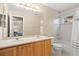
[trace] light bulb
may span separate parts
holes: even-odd
[[[31,3],[18,3],[20,4],[15,4],[15,5],[20,7],[23,8],[30,9],[34,11],[40,11],[39,7]]]

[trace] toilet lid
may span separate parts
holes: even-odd
[[[58,43],[55,43],[54,42],[53,47],[57,48],[55,47],[59,48],[62,48],[62,44]]]

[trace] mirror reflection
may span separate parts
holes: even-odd
[[[38,8],[34,7],[36,8],[32,7],[26,8],[20,7],[18,6],[22,4],[17,4],[5,3],[7,4],[3,4],[3,11],[1,11],[5,14],[0,14],[0,27],[2,27],[0,30],[3,30],[1,32],[3,33],[0,33],[0,35],[4,35],[0,37],[4,37],[2,38],[5,39],[9,37],[14,37],[25,36],[36,35],[40,35],[42,33],[42,29],[40,32],[41,23],[40,23],[43,18],[42,14],[40,14],[42,13],[37,11],[39,11]],[[28,7],[28,3],[27,6],[25,7]],[[31,9],[32,8],[34,9]]]
[[[13,33],[10,35],[15,36],[22,36],[23,34],[23,19],[24,18],[20,17],[13,16],[12,19],[13,25],[12,29],[13,27]]]
[[[7,25],[6,20],[6,11],[5,7],[3,3],[0,3],[0,40],[5,38],[7,33],[6,28],[7,30],[6,23]]]

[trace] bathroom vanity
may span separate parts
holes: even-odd
[[[41,12],[34,11],[22,8],[19,7],[13,4],[5,4],[7,5],[6,7],[3,3],[3,7],[1,4],[0,7],[2,6],[3,8],[0,9],[0,38],[1,36],[0,41],[0,56],[51,56],[51,40],[52,38],[44,36],[39,36],[42,35],[43,35],[43,18],[44,18]],[[1,9],[3,9],[2,11],[1,13]],[[35,36],[30,36],[33,35]],[[21,36],[23,37],[20,37]]]
[[[31,37],[25,38],[21,38],[18,40],[12,39],[14,40],[6,40],[2,41],[4,40],[0,41],[0,56],[51,56],[51,38],[50,37],[46,37],[40,36],[42,37]],[[5,41],[6,41],[6,42],[5,43]]]

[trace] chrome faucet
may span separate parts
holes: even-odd
[[[9,39],[19,40],[19,38],[17,37],[12,37]]]
[[[16,37],[15,39],[17,40],[20,39]]]

